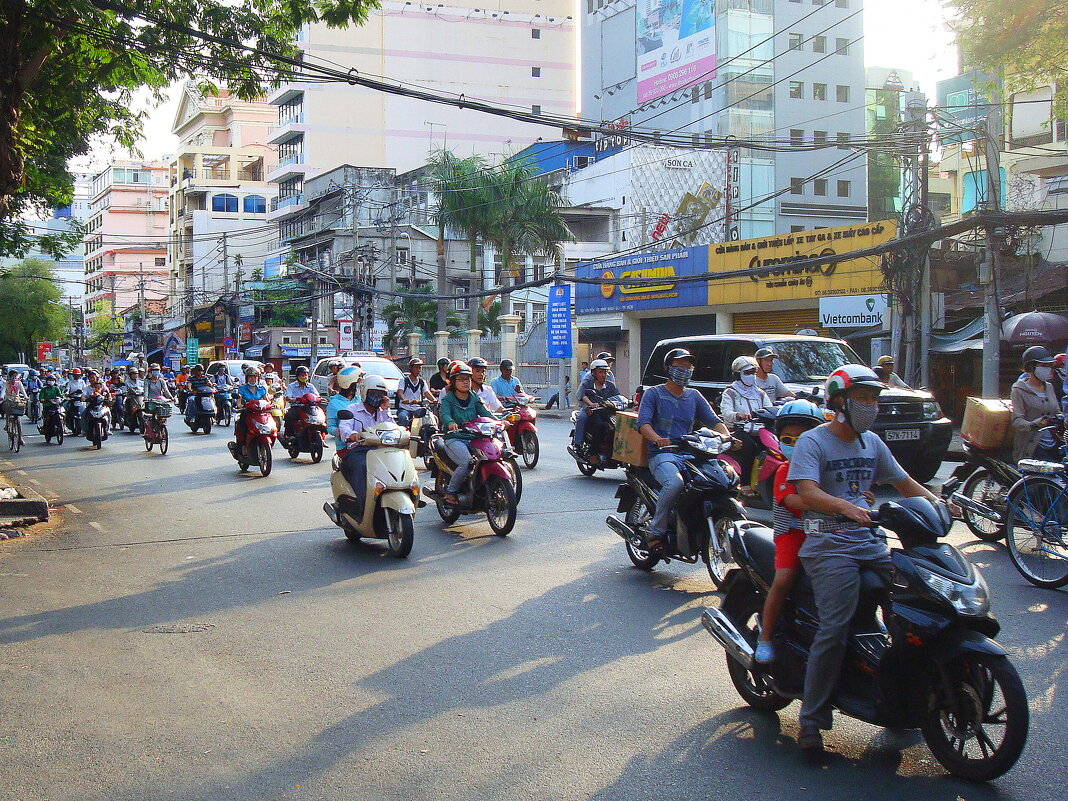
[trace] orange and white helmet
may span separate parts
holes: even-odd
[[[858,364],[847,364],[833,371],[826,380],[824,389],[827,401],[837,395],[846,392],[854,386],[864,386],[882,390],[887,389],[887,385],[867,366]]]

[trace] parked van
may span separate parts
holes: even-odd
[[[713,334],[663,340],[657,343],[645,367],[641,383],[643,387],[664,382],[663,357],[672,348],[681,347],[692,351],[697,362],[690,386],[700,391],[716,409],[723,391],[735,378],[730,369],[731,364],[739,355],[753,356],[761,347],[771,347],[778,355],[773,370],[793,392],[818,390],[822,394],[824,381],[834,369],[849,363],[865,363],[844,341],[826,337],[774,334]],[[952,435],[952,424],[929,391],[889,389],[881,393],[879,416],[872,430],[885,441],[893,454],[912,477],[921,482],[929,481],[936,473],[948,449]]]

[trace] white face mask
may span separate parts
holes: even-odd
[[[753,387],[756,381],[756,377],[755,373],[740,373],[739,378],[742,384],[748,387]]]
[[[1053,372],[1052,368],[1050,366],[1039,365],[1035,367],[1034,376],[1045,383],[1051,379]]]

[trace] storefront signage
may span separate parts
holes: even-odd
[[[550,289],[547,308],[547,358],[569,359],[572,355],[571,316],[571,286],[563,285],[553,285]]]
[[[601,278],[602,284],[580,283],[576,285],[576,313],[582,314],[705,305],[707,298],[707,284],[703,281],[679,281],[675,279],[704,273],[707,267],[707,247],[695,247],[653,253],[635,254],[578,266],[578,276],[588,278]],[[603,283],[608,281],[628,279],[640,280],[644,283],[623,284]]]
[[[878,294],[826,297],[819,299],[819,309],[820,325],[825,328],[860,328],[884,324],[884,314],[887,308],[887,295]]]
[[[199,338],[187,337],[186,340],[186,362],[191,365],[196,363],[199,358]]]
[[[876,246],[894,238],[896,231],[893,222],[883,221],[708,245],[708,271],[713,274],[738,270],[758,270],[751,275],[709,281],[707,304],[717,305],[880,293],[883,288],[883,277],[879,269],[880,259],[876,256],[835,263],[821,263],[797,266],[791,263],[817,256],[832,256]]]
[[[310,357],[311,353],[311,345],[282,345],[280,349],[282,357]],[[319,358],[332,357],[337,355],[337,347],[331,344],[319,344],[317,350],[317,354]]]

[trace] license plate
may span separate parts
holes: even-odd
[[[908,441],[920,439],[920,429],[904,429],[902,430],[888,430],[884,432],[886,441]]]

